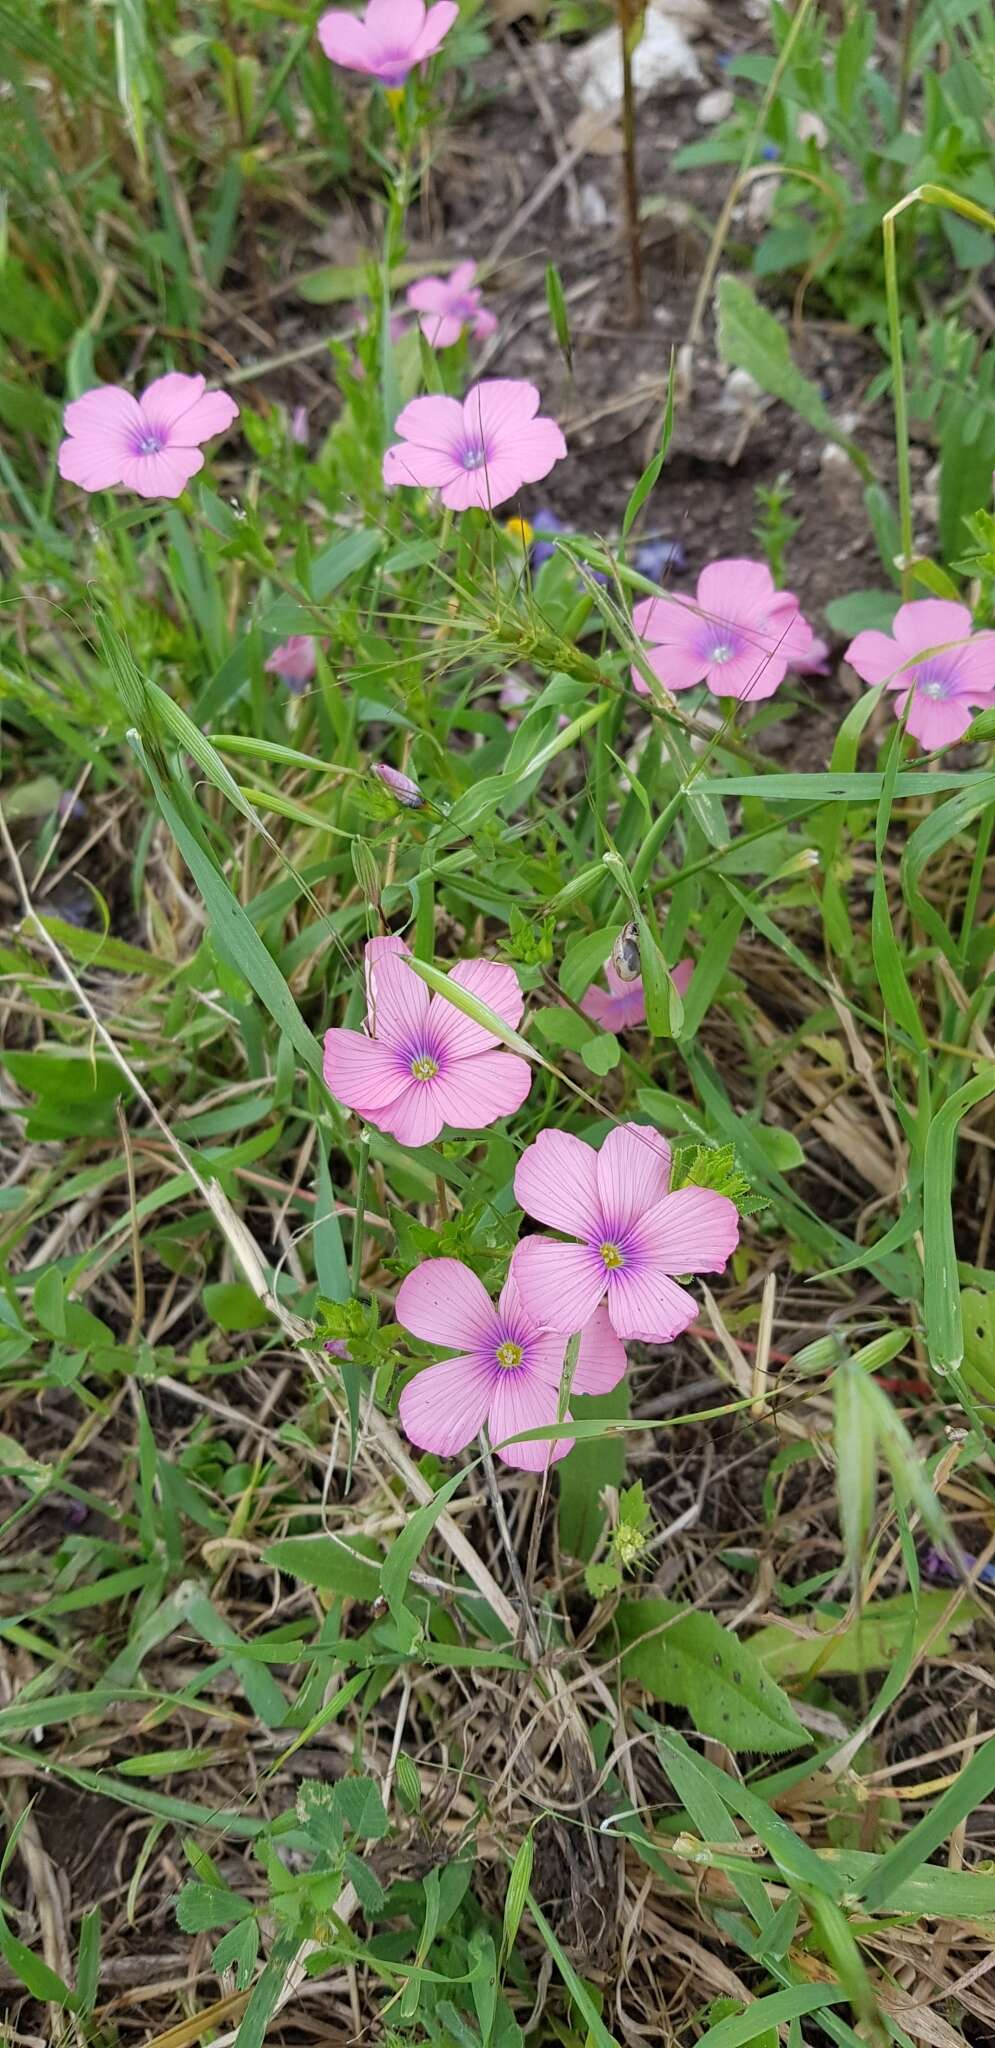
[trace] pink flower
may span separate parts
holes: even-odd
[[[413,283],[407,290],[406,301],[409,307],[423,315],[419,323],[425,340],[434,348],[447,348],[455,343],[466,326],[477,340],[484,340],[496,331],[497,321],[493,313],[483,306],[481,292],[473,283],[476,273],[476,264],[466,260],[454,268],[448,279],[429,277]]]
[[[653,1127],[628,1124],[611,1129],[598,1153],[565,1131],[546,1130],[524,1151],[515,1174],[515,1195],[528,1214],[582,1242],[567,1244],[536,1234],[520,1241],[515,1254],[515,1276],[526,1309],[562,1332],[583,1329],[605,1294],[609,1320],[619,1337],[666,1343],[690,1325],[698,1311],[694,1298],[675,1282],[679,1273],[721,1272],[738,1241],[738,1212],[730,1199],[693,1185],[669,1193],[670,1147]]]
[[[386,763],[378,762],[371,767],[371,772],[391,794],[399,804],[407,808],[418,809],[424,808],[425,800],[418,784],[410,777]]]
[[[368,1014],[366,1034],[338,1027],[325,1034],[324,1079],[333,1096],[403,1144],[417,1147],[433,1142],[445,1124],[455,1129],[480,1129],[518,1110],[530,1090],[531,1072],[528,1060],[499,1049],[497,1038],[440,995],[433,995],[408,965],[409,949],[401,938],[392,936],[369,941],[365,954]],[[479,998],[514,1029],[520,1021],[524,1000],[514,969],[503,964],[477,959],[456,964],[448,979]]]
[[[188,481],[204,467],[200,444],[227,429],[238,415],[238,404],[224,391],[206,392],[205,378],[173,372],[153,381],[139,399],[118,386],[98,386],[67,405],[63,418],[67,436],[58,453],[59,475],[91,492],[122,484],[146,498],[178,498]]]
[[[555,1424],[567,1341],[523,1306],[516,1283],[514,1259],[496,1309],[476,1275],[458,1260],[442,1257],[422,1264],[406,1277],[396,1298],[395,1315],[406,1329],[423,1340],[455,1351],[457,1355],[420,1372],[402,1391],[398,1414],[408,1436],[418,1447],[449,1457],[465,1447],[486,1423],[492,1445],[523,1430]],[[578,1393],[602,1393],[614,1388],[625,1372],[626,1355],[603,1310],[598,1309],[583,1331],[572,1387]],[[575,1440],[568,1436],[511,1446],[500,1453],[505,1463],[524,1470],[542,1470],[567,1454]]]
[[[809,653],[813,636],[792,592],[777,592],[767,566],[744,558],[726,558],[707,565],[698,578],[695,600],[678,593],[642,601],[633,612],[634,631],[647,642],[649,665],[662,684],[673,693],[705,681],[715,695],[753,701],[772,696],[788,671]],[[644,679],[633,668],[632,679],[637,692],[650,694]]]
[[[909,704],[907,729],[927,750],[952,744],[962,736],[971,722],[973,705],[988,706],[995,702],[995,632],[972,633],[972,616],[967,607],[948,600],[924,599],[903,604],[895,614],[891,635],[872,629],[859,633],[846,649],[845,658],[867,684],[883,683],[896,695],[896,715],[900,715]]]
[[[293,635],[274,649],[264,664],[265,672],[277,675],[285,682],[294,694],[299,694],[315,675],[317,660],[315,639],[308,635]]]
[[[309,419],[307,407],[300,403],[294,408],[290,423],[290,435],[295,444],[302,446],[307,446],[309,439]]]
[[[813,635],[808,651],[794,658],[791,665],[795,674],[801,676],[811,675],[826,676],[830,674],[831,668],[829,645],[824,639]]]
[[[441,490],[442,504],[457,511],[473,505],[490,510],[512,496],[523,483],[540,480],[567,451],[560,427],[550,418],[536,417],[540,392],[529,382],[496,378],[475,384],[462,403],[449,396],[421,396],[407,403],[396,420],[396,430],[403,438],[387,449],[382,467],[386,485],[413,485]]]
[[[644,1024],[646,1015],[643,982],[640,977],[627,981],[621,977],[610,959],[605,963],[605,978],[608,985],[608,993],[595,986],[589,988],[580,1002],[580,1010],[603,1030],[614,1033]],[[671,981],[679,996],[684,997],[692,976],[695,961],[686,957],[671,970]]]
[[[454,0],[437,0],[427,11],[423,0],[370,0],[363,17],[336,8],[325,13],[318,22],[318,35],[323,51],[332,63],[374,77],[389,90],[401,87],[412,68],[428,59],[438,48],[460,12]]]

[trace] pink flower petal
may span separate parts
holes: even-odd
[[[334,9],[328,11],[319,19],[317,33],[323,52],[331,62],[368,74],[372,68],[372,44],[370,35],[364,20],[344,10]]]
[[[735,1204],[727,1198],[711,1190],[689,1186],[668,1193],[647,1211],[644,1207],[640,1223],[640,1239],[650,1251],[654,1262],[663,1272],[674,1274],[721,1272],[739,1242],[739,1216]]]
[[[372,1121],[379,1122],[390,1105],[396,1102],[410,1083],[410,1077],[400,1065],[394,1049],[353,1030],[335,1027],[325,1033],[323,1068],[325,1084],[335,1099]]]
[[[571,1392],[579,1394],[600,1394],[611,1390],[624,1377],[627,1361],[624,1347],[613,1330],[605,1306],[600,1306],[582,1331],[581,1342]],[[537,1375],[558,1390],[561,1385],[569,1332],[543,1333],[532,1339],[528,1349],[529,1360]]]
[[[464,474],[461,466],[454,455],[444,450],[425,448],[405,441],[390,445],[384,455],[382,469],[383,481],[388,488],[403,486],[430,489],[452,487]]]
[[[773,578],[767,565],[748,558],[725,558],[707,565],[699,576],[696,589],[697,604],[702,612],[721,621],[744,620],[753,612],[765,610],[775,593]]]
[[[775,694],[787,671],[787,661],[783,656],[775,655],[760,646],[727,661],[710,665],[707,677],[709,688],[716,696],[749,702],[761,701]]]
[[[153,382],[142,395],[141,409],[148,424],[165,435],[171,445],[194,446],[227,429],[238,415],[239,408],[233,399],[224,391],[206,392],[204,378],[172,372]]]
[[[524,1367],[518,1370],[502,1371],[493,1388],[488,1419],[488,1433],[493,1447],[501,1445],[504,1439],[524,1430],[557,1423],[557,1393]],[[543,1471],[552,1463],[565,1456],[573,1444],[574,1438],[565,1435],[551,1440],[509,1446],[498,1451],[502,1461],[517,1469]],[[567,1413],[563,1419],[566,1424],[572,1419]]]
[[[473,325],[473,332],[476,339],[483,340],[490,338],[497,331],[498,323],[496,315],[488,308],[480,306],[475,315]]]
[[[645,1266],[622,1268],[611,1275],[607,1303],[609,1317],[619,1338],[654,1343],[668,1342],[689,1327],[696,1317],[699,1308],[693,1297],[658,1267]]]
[[[689,988],[694,970],[695,961],[689,957],[679,961],[671,971],[671,981],[678,995],[683,999]]]
[[[67,438],[61,443],[58,453],[58,469],[61,477],[91,492],[112,487],[122,481],[124,465],[130,458],[130,446],[126,441],[85,430],[73,438]]]
[[[449,275],[447,288],[450,294],[460,296],[465,295],[473,287],[476,274],[476,264],[471,258],[456,265]]]
[[[366,973],[369,1026],[377,1038],[388,1044],[407,1046],[425,1027],[430,1001],[428,988],[407,964],[408,949],[394,938],[369,941],[366,948]]]
[[[670,1180],[671,1154],[667,1141],[653,1127],[631,1123],[613,1128],[606,1137],[597,1156],[597,1180],[604,1228],[612,1233],[623,1233],[647,1211],[653,1209],[666,1195]]]
[[[854,669],[858,676],[869,685],[891,682],[908,658],[893,638],[876,629],[866,629],[858,634],[845,650],[844,658]],[[893,686],[903,687],[900,681]]]
[[[531,1086],[531,1067],[524,1058],[502,1051],[476,1054],[457,1060],[447,1072],[443,1072],[424,1085],[431,1090],[445,1123],[454,1130],[475,1130],[514,1114],[526,1099]]]
[[[431,347],[441,349],[452,347],[458,341],[463,330],[463,322],[458,316],[438,312],[426,314],[418,323],[425,339]]]
[[[433,1143],[442,1130],[445,1114],[436,1092],[438,1080],[411,1080],[405,1091],[384,1114],[380,1127],[384,1129],[402,1145],[415,1149]]]
[[[513,1255],[514,1274],[519,1293],[527,1313],[548,1329],[570,1334],[589,1323],[605,1292],[606,1275],[601,1259],[588,1245],[559,1243],[538,1234],[520,1240]]]
[[[524,997],[514,968],[505,964],[481,958],[457,963],[448,975],[451,981],[486,1004],[513,1029],[517,1029],[524,1006]],[[479,1052],[490,1050],[501,1042],[495,1034],[473,1020],[440,995],[432,997],[430,1019],[435,1041],[443,1046],[452,1057],[462,1059]]]
[[[648,666],[664,687],[672,692],[678,692],[695,686],[705,680],[709,673],[708,657],[694,649],[669,642],[648,647],[645,652]],[[634,666],[631,671],[632,681],[637,693],[650,695],[649,685]]]
[[[922,599],[903,604],[895,614],[892,631],[901,651],[901,659],[905,660],[910,655],[967,639],[972,629],[972,615],[967,607],[955,602],[939,599]]]
[[[952,696],[945,699],[930,699],[921,689],[912,692],[912,700],[907,723],[907,730],[927,752],[956,743],[964,734],[972,721],[968,695]],[[905,700],[896,700],[896,713],[900,716]]]
[[[474,1439],[486,1422],[493,1386],[493,1368],[478,1355],[465,1354],[426,1368],[407,1384],[400,1397],[398,1415],[406,1434],[415,1445],[443,1457],[454,1456]]]
[[[987,697],[995,687],[995,633],[987,631],[973,633],[969,642],[948,657],[955,665],[956,692],[972,698]]]
[[[364,17],[366,26],[381,54],[385,49],[393,53],[411,49],[424,28],[426,17],[425,0],[369,0]]]
[[[413,47],[412,54],[414,61],[421,62],[435,52],[458,16],[459,10],[456,0],[435,0],[435,4],[428,9],[425,24]]]
[[[64,426],[67,434],[78,436],[92,432],[108,437],[129,438],[142,432],[143,422],[140,408],[130,392],[115,386],[98,386],[67,405],[64,412]]]
[[[528,426],[539,410],[540,394],[535,384],[522,380],[498,378],[482,380],[473,386],[463,402],[462,411],[465,435],[472,440],[501,442]]]
[[[585,993],[580,1002],[580,1010],[602,1030],[613,1033],[639,1027],[645,1020],[645,1004],[642,980],[638,979],[630,984],[623,984],[621,992],[610,995],[593,984]]]
[[[593,1149],[571,1134],[547,1128],[524,1150],[514,1175],[514,1190],[517,1203],[534,1219],[567,1234],[592,1240],[600,1233],[601,1201],[598,1187],[597,1156]]]
[[[451,296],[450,287],[442,277],[433,276],[418,280],[409,285],[406,294],[406,304],[416,311],[429,312],[442,315],[447,312]]]
[[[405,1329],[420,1339],[443,1348],[481,1352],[497,1340],[497,1315],[479,1277],[458,1259],[448,1258],[428,1259],[405,1277],[396,1297],[395,1316]]]
[[[442,395],[416,397],[403,407],[395,422],[395,433],[421,448],[452,454],[463,446],[464,438],[463,410],[456,399]]]
[[[176,498],[181,495],[187,482],[204,467],[204,454],[199,448],[167,446],[157,453],[134,455],[122,464],[121,479],[125,486],[146,498]]]

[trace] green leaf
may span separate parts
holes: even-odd
[[[915,1646],[928,1639],[951,1603],[948,1591],[926,1590],[915,1602],[909,1593],[874,1602],[848,1621],[819,1610],[805,1614],[803,1627],[791,1628],[781,1623],[771,1624],[751,1637],[750,1649],[770,1675],[782,1681],[802,1680],[816,1667],[820,1675],[851,1675],[889,1668],[907,1643],[911,1622],[915,1622]],[[956,1638],[971,1626],[979,1613],[975,1602],[966,1596],[933,1641],[931,1655],[946,1657],[955,1646]]]
[[[259,1928],[256,1919],[251,1916],[236,1924],[216,1945],[212,1955],[212,1967],[220,1975],[230,1967],[234,1972],[236,1990],[245,1990],[250,1982],[257,1958],[259,1945]]]
[[[417,1621],[405,1604],[405,1596],[411,1571],[438,1518],[465,1479],[466,1473],[458,1470],[436,1493],[431,1500],[410,1515],[400,1535],[393,1545],[381,1569],[381,1590],[388,1603],[402,1639],[411,1649],[419,1638],[420,1630]]]
[[[381,1591],[381,1574],[374,1545],[362,1538],[351,1538],[348,1543],[331,1533],[279,1539],[264,1550],[263,1561],[294,1576],[306,1584],[331,1593],[368,1602],[376,1601]],[[364,1553],[368,1548],[371,1553],[369,1561]]]
[[[318,602],[323,601],[351,577],[367,566],[382,549],[383,536],[375,531],[360,529],[339,539],[315,558],[310,571],[311,596]]]
[[[568,368],[572,370],[572,347],[568,311],[560,274],[554,262],[547,262],[545,276],[546,295],[553,331]]]
[[[924,1250],[924,1311],[928,1355],[934,1369],[945,1374],[961,1365],[964,1343],[952,1206],[952,1190],[959,1123],[968,1112],[995,1093],[995,1071],[990,1066],[950,1096],[931,1121],[925,1145],[923,1230]]]
[[[834,1437],[844,1547],[852,1578],[856,1582],[863,1558],[874,1507],[876,1472],[876,1434],[873,1415],[869,1411],[866,1396],[869,1383],[864,1369],[849,1361],[839,1367],[834,1378]]]
[[[763,390],[783,401],[827,439],[844,449],[865,481],[871,478],[871,469],[862,451],[840,431],[816,386],[800,372],[792,357],[787,336],[780,322],[761,305],[748,285],[728,274],[718,280],[718,351],[725,361],[748,372]]]
[[[534,1834],[531,1826],[516,1854],[509,1878],[504,1905],[502,1941],[502,1960],[506,1960],[514,1949],[531,1881],[534,1861]]]
[[[995,1737],[990,1737],[961,1770],[955,1781],[906,1835],[885,1855],[863,1894],[868,1909],[876,1912],[890,1900],[898,1887],[927,1863],[963,1820],[983,1807],[995,1786]]]
[[[672,347],[669,364],[667,390],[660,447],[645,469],[631,492],[623,517],[621,536],[624,544],[638,514],[658,481],[668,453],[674,422],[676,371],[676,352]]]
[[[663,1598],[622,1601],[615,1619],[624,1647],[621,1662],[622,1675],[639,1680],[656,1698],[688,1710],[700,1732],[725,1742],[732,1749],[751,1749],[774,1753],[809,1744],[811,1740],[784,1694],[757,1657],[753,1648],[735,1637],[710,1614],[683,1608]]]
[[[594,1552],[607,1516],[599,1498],[605,1486],[619,1487],[625,1474],[626,1450],[622,1435],[577,1440],[572,1453],[555,1467],[559,1494],[558,1525],[560,1548],[570,1556],[587,1561]],[[629,1416],[629,1390],[624,1377],[617,1387],[602,1395],[577,1398],[573,1412],[585,1419],[600,1417],[618,1421]]]
[[[74,1993],[45,1961],[34,1953],[10,1931],[4,1920],[0,1919],[0,1953],[12,1972],[25,1986],[34,1999],[73,2012],[80,2010],[80,2001]]]
[[[621,1058],[621,1048],[615,1035],[609,1032],[601,1032],[588,1037],[580,1048],[581,1059],[586,1068],[594,1075],[602,1077],[617,1067]]]
[[[699,2037],[697,2048],[746,2048],[786,2022],[846,2002],[846,1992],[835,1984],[805,1984],[794,1986],[753,2000],[745,2011],[721,2020]]]
[[[184,1884],[176,1900],[175,1911],[178,1924],[184,1932],[195,1933],[212,1930],[253,1916],[249,1902],[220,1884],[210,1884],[190,1881]]]
[[[972,1289],[964,1289],[961,1294],[961,1304],[964,1350],[964,1376],[970,1386],[987,1402],[995,1403],[995,1295]]]
[[[353,1833],[364,1839],[379,1840],[388,1834],[390,1825],[377,1784],[371,1777],[357,1777],[338,1780],[334,1790],[339,1809]]]
[[[261,1327],[268,1321],[268,1312],[248,1284],[241,1282],[208,1283],[203,1289],[202,1298],[206,1313],[219,1329],[226,1333],[244,1332]]]
[[[85,2015],[91,2014],[95,2007],[99,1990],[101,1941],[101,1910],[99,1904],[84,1910],[80,1925],[76,1971],[77,1993],[81,2012]]]

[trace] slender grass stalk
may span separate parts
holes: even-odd
[[[632,70],[632,55],[637,25],[642,20],[632,0],[617,0],[621,51],[623,90],[623,189],[628,257],[628,318],[633,329],[642,326],[645,316],[638,177],[636,153],[636,112]]]

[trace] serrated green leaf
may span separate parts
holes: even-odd
[[[658,1700],[687,1709],[700,1732],[725,1742],[731,1748],[774,1753],[809,1744],[810,1739],[786,1697],[749,1645],[732,1635],[716,1618],[658,1597],[621,1602],[615,1619],[624,1647],[621,1662],[622,1675],[639,1680]]]
[[[184,1932],[193,1933],[208,1931],[251,1917],[252,1909],[248,1902],[224,1886],[191,1881],[184,1884],[176,1899],[175,1911],[178,1924]]]
[[[368,1561],[361,1551],[374,1548],[364,1538],[354,1545],[353,1538],[347,1543],[331,1534],[283,1538],[268,1546],[263,1555],[264,1562],[289,1573],[304,1583],[332,1593],[369,1602],[376,1600],[381,1590],[379,1565],[372,1558]]]
[[[245,1990],[251,1980],[259,1950],[259,1928],[254,1916],[237,1923],[216,1945],[212,1954],[212,1967],[220,1976],[228,1967],[234,1970],[236,1990]]]
[[[340,1812],[354,1834],[364,1839],[380,1840],[389,1832],[390,1825],[377,1784],[370,1776],[340,1779],[333,1788]]]

